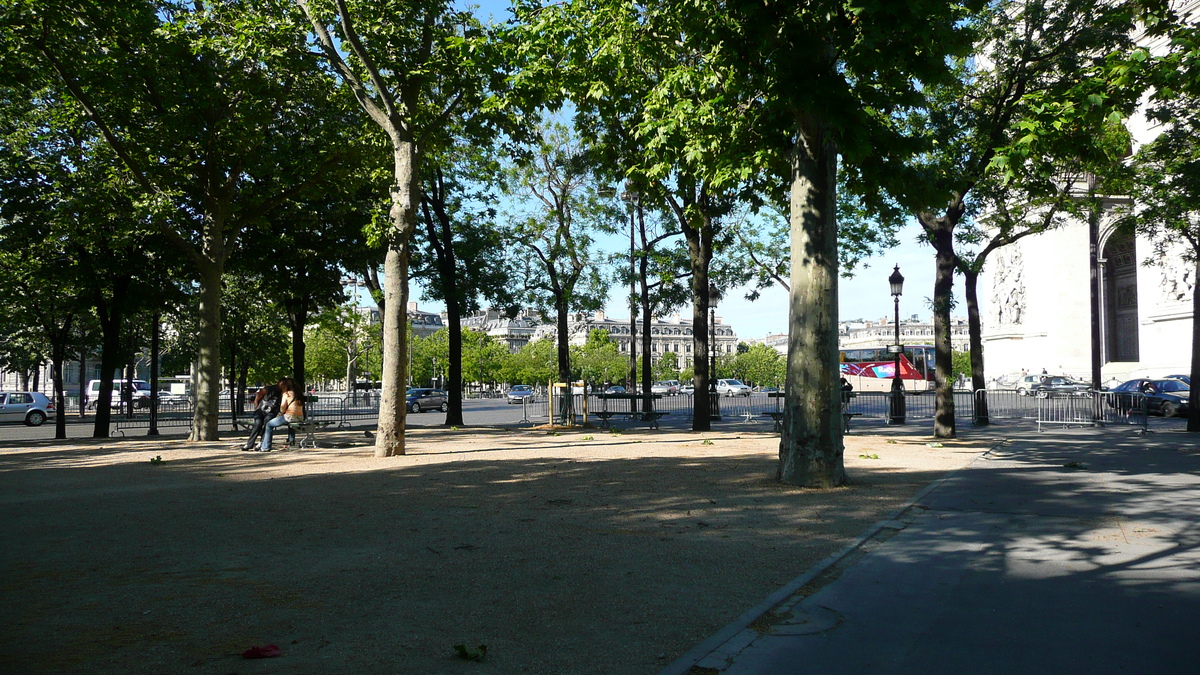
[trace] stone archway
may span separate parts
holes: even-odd
[[[1137,265],[1136,238],[1133,230],[1118,230],[1109,237],[1103,248],[1104,270],[1104,291],[1105,362],[1140,362]]]

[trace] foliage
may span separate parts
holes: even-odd
[[[772,347],[764,344],[760,343],[749,346],[748,350],[739,353],[733,358],[732,371],[737,378],[748,384],[756,386],[768,386],[782,388],[786,371],[786,359]]]
[[[970,378],[972,374],[971,356],[968,351],[953,351],[953,363],[952,374],[955,379],[962,378]]]

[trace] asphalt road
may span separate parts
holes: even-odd
[[[527,406],[508,404],[506,398],[494,399],[468,399],[464,401],[464,419],[466,426],[520,426],[526,424],[543,424],[549,421],[544,399]],[[764,411],[774,410],[779,400],[755,393],[752,397],[721,398],[722,421],[714,423],[719,427],[734,424],[758,430],[771,430],[772,421],[760,414]],[[1036,415],[1036,399],[1029,397],[1011,397],[1012,401],[997,398],[993,402],[994,424],[1029,424]],[[664,397],[656,403],[656,409],[670,413],[659,421],[663,427],[684,428],[691,426],[690,409],[692,400],[689,396]],[[54,425],[52,419],[40,427],[27,427],[19,423],[0,423],[0,441],[49,440],[54,438]],[[883,396],[860,395],[851,407],[866,413],[852,423],[856,429],[882,423],[886,413],[886,400]],[[930,424],[934,400],[932,396],[909,397],[909,425]],[[179,412],[160,415],[160,435],[186,435],[191,414]],[[347,407],[345,419],[353,427],[373,427],[376,423],[374,406]],[[91,415],[81,418],[74,413],[68,413],[67,438],[84,438],[93,436],[93,419]],[[407,414],[407,424],[412,427],[438,426],[445,423],[445,414],[440,412],[411,413]],[[1150,430],[1183,429],[1186,425],[1184,419],[1150,416]],[[133,428],[122,429],[115,423],[111,435],[139,436],[147,433],[146,413],[139,411],[137,424]],[[959,424],[970,424],[970,402],[969,397],[958,402]],[[339,409],[309,411],[320,419],[341,419]],[[221,422],[221,433],[228,434],[230,427],[228,413],[224,413]],[[613,425],[620,427],[643,423],[614,418]],[[627,410],[627,401],[612,402],[613,409]],[[593,399],[591,403],[593,412],[601,409],[601,403]],[[338,406],[331,397],[327,403],[334,407]]]

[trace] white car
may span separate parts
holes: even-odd
[[[0,392],[0,422],[22,422],[29,426],[39,426],[56,413],[54,402],[45,395],[38,392]]]
[[[146,408],[150,407],[151,388],[148,382],[134,379],[129,392],[131,395],[134,406],[138,408]],[[99,399],[101,380],[90,380],[86,388],[87,408],[91,409],[95,407]],[[113,379],[112,384],[112,394],[110,405],[113,409],[120,408],[122,388],[128,380],[120,379]],[[225,396],[229,395],[226,390]]]
[[[719,395],[728,396],[744,396],[749,397],[752,392],[751,388],[743,383],[736,379],[719,379],[717,383],[717,391]]]
[[[673,396],[679,393],[680,386],[678,381],[674,380],[662,381],[654,382],[651,388],[651,392],[654,394],[669,396]]]

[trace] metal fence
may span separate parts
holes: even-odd
[[[1070,393],[1056,394],[1037,398],[1037,423],[1039,431],[1051,426],[1062,427],[1085,426],[1126,425],[1137,426],[1145,434],[1148,430],[1148,406],[1144,394],[1082,391]]]
[[[307,419],[325,422],[340,428],[352,426],[355,421],[371,422],[378,418],[378,396],[370,396],[364,393],[354,396],[310,396],[305,406]],[[194,409],[191,402],[174,404],[160,404],[156,423],[159,428],[190,427],[194,416]],[[113,432],[122,434],[129,429],[146,429],[150,427],[150,408],[134,408],[132,414],[113,412]],[[232,415],[230,407],[226,405],[220,409],[218,425],[233,429],[253,424],[253,411],[249,409],[240,414]]]
[[[1036,422],[1038,428],[1106,425],[1111,426],[1128,425],[1148,429],[1148,403],[1143,394],[1084,391],[1040,397],[1020,394],[1015,390],[954,391],[955,417],[979,422],[985,414],[991,423],[1004,420]],[[630,399],[577,394],[570,396],[570,409],[566,408],[567,396],[538,396],[526,400],[513,412],[514,422],[519,414],[519,423],[538,423],[552,420],[560,421],[568,410],[576,423],[582,423],[586,412],[588,421],[644,411],[645,399],[638,398],[635,409]],[[378,420],[378,394],[361,393],[356,395],[318,395],[306,404],[307,417],[341,428]],[[728,421],[760,422],[779,418],[785,400],[781,396],[757,393],[747,397],[716,397],[721,419]],[[889,420],[890,392],[854,392],[844,411],[866,419]],[[696,397],[687,393],[675,396],[655,396],[652,400],[653,411],[665,413],[668,419],[686,423],[692,421]],[[190,403],[160,404],[157,422],[159,428],[188,427],[192,424],[193,408]],[[936,411],[936,395],[932,392],[906,394],[906,418],[910,421],[932,419]],[[113,412],[114,434],[150,426],[149,409],[135,408],[132,414]],[[227,429],[252,423],[252,411],[235,416],[225,407],[220,414],[219,424]]]

